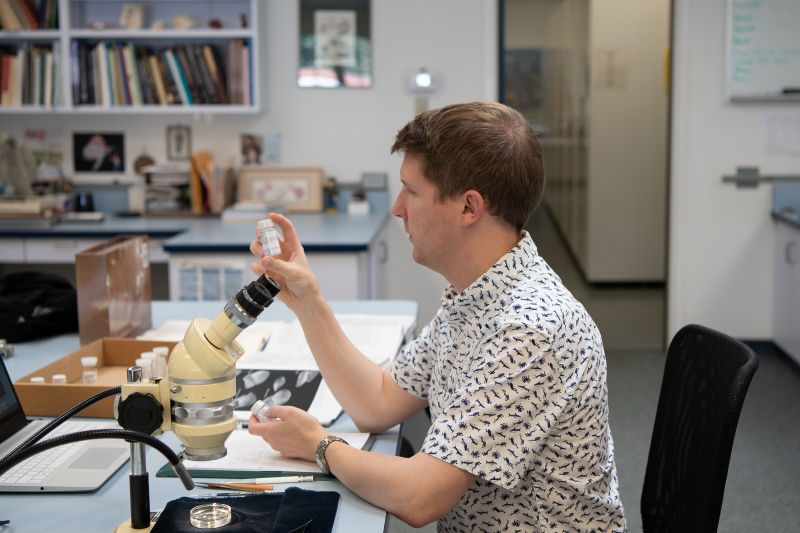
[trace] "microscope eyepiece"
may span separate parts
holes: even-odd
[[[258,280],[252,282],[236,294],[235,299],[238,304],[246,313],[252,317],[257,317],[266,308],[270,306],[273,300],[274,296],[278,294],[280,288],[275,280],[263,274]]]

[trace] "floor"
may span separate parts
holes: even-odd
[[[607,355],[610,413],[620,487],[630,532],[642,532],[639,504],[665,359],[664,304],[664,289],[656,287],[626,287],[600,288],[589,285],[582,278],[546,211],[541,208],[533,217],[528,226],[541,254],[561,277],[567,287],[586,307],[602,332]],[[798,511],[800,504],[800,366],[764,342],[754,346],[760,358],[760,365],[751,384],[741,415],[732,454],[718,531],[728,533],[762,532],[781,533],[798,531]],[[418,451],[430,422],[421,414],[404,424],[404,433]],[[417,530],[391,516],[387,530],[393,533],[436,532],[435,523]]]

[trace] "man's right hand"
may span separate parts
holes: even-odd
[[[321,296],[316,278],[311,270],[292,223],[285,216],[278,214],[270,214],[269,217],[282,231],[284,238],[280,239],[281,256],[265,257],[262,246],[259,240],[255,240],[251,243],[250,250],[261,261],[251,263],[250,268],[258,276],[265,273],[275,279],[282,288],[277,297],[283,302],[296,314],[313,305]]]

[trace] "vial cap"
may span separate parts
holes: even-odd
[[[53,375],[52,376],[52,382],[55,383],[59,383],[63,384],[67,382],[66,375],[64,374],[55,374]]]
[[[252,414],[255,414],[267,405],[261,400],[257,400],[253,405],[250,410]]]
[[[156,353],[152,352],[144,352],[140,354],[140,358],[145,359],[151,360],[155,360],[157,357]]]
[[[85,367],[88,367],[97,366],[98,359],[99,358],[91,356],[93,357],[82,357],[81,360],[81,365]]]
[[[34,378],[33,376],[30,380],[31,383],[44,383],[45,381],[44,377],[36,376]]]
[[[139,358],[135,360],[135,362],[136,366],[143,367],[147,366],[148,367],[152,366],[152,361],[147,359]]]
[[[151,350],[158,356],[165,356],[169,355],[169,348],[165,346],[161,346],[157,347],[155,347]]]
[[[259,228],[267,228],[274,227],[274,222],[270,219],[266,219],[264,220],[258,221],[257,226]]]

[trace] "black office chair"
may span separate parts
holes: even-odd
[[[758,360],[751,348],[728,336],[700,325],[689,325],[679,330],[670,344],[661,388],[641,500],[641,510],[644,533],[712,533],[717,531],[733,441],[745,395],[758,365]]]

